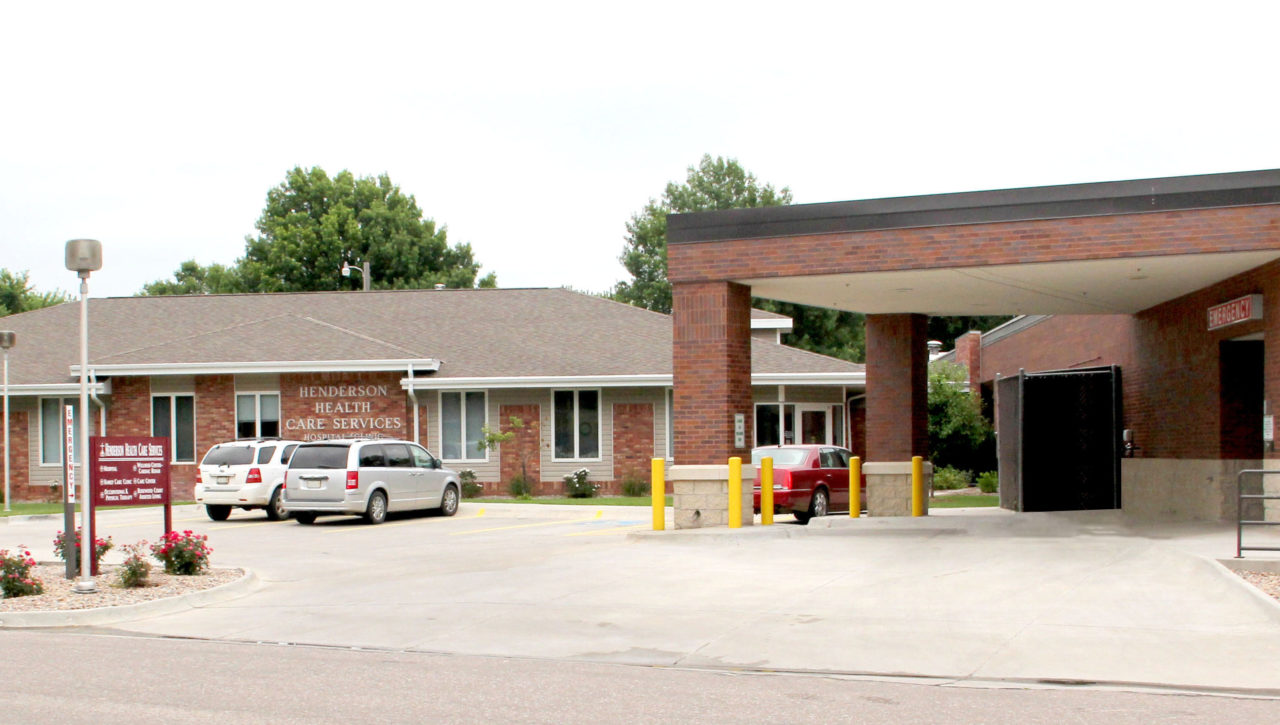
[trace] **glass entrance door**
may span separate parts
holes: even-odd
[[[800,408],[799,413],[800,428],[799,433],[799,442],[805,444],[831,444],[829,406],[815,407],[811,408],[806,406]]]

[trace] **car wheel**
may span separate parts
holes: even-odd
[[[792,511],[793,515],[798,523],[804,525],[808,523],[811,517],[807,511]]]
[[[231,506],[227,505],[205,505],[206,513],[211,520],[218,521],[224,521],[228,519],[231,511]]]
[[[451,516],[455,515],[458,509],[459,501],[458,491],[454,486],[450,485],[446,487],[443,496],[440,511],[443,516]]]
[[[276,521],[282,520],[288,518],[289,514],[284,505],[281,487],[277,487],[273,493],[269,502],[266,508],[266,513],[269,520]]]
[[[296,512],[292,515],[300,524],[309,525],[314,523],[316,519],[316,514],[313,512]]]
[[[812,494],[809,510],[809,515],[811,518],[825,516],[829,513],[829,501],[826,489],[820,488]]]
[[[387,512],[387,502],[385,493],[381,491],[375,491],[370,497],[364,516],[365,520],[370,524],[380,524],[385,520]]]

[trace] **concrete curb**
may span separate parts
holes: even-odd
[[[129,605],[78,610],[44,611],[0,613],[0,629],[46,628],[108,625],[131,620],[191,610],[234,599],[254,591],[260,580],[252,570],[245,569],[245,574],[235,581],[206,590]]]
[[[1280,622],[1280,601],[1265,593],[1234,572],[1238,571],[1280,572],[1280,562],[1253,562],[1245,563],[1240,560],[1230,559],[1225,560],[1206,557],[1202,557],[1209,565],[1247,591],[1270,618]],[[1250,566],[1249,564],[1264,564],[1262,567]],[[1266,566],[1272,564],[1277,566]]]

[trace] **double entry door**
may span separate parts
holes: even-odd
[[[755,446],[785,444],[843,445],[843,424],[842,407],[838,404],[784,403],[757,404],[755,411],[756,431]]]

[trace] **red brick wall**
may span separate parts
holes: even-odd
[[[864,401],[855,401],[849,411],[850,432],[848,446],[852,454],[860,457],[863,461],[867,461],[866,444],[866,409]]]
[[[866,416],[866,460],[877,462],[909,461],[915,455],[928,456],[927,405],[927,316],[915,314],[895,314],[891,315],[867,315],[866,332],[867,359]]]
[[[651,461],[654,456],[654,406],[649,403],[618,404],[613,405],[613,481],[602,486],[601,493],[613,495],[620,494],[622,481],[628,477],[647,481],[651,474]]]
[[[955,353],[956,362],[966,367],[968,374],[970,390],[974,395],[980,394],[980,384],[983,380],[981,370],[981,333],[977,331],[969,331],[959,337],[955,340]]]
[[[151,426],[150,380],[146,377],[117,377],[112,379],[110,404],[107,411],[107,431],[110,435],[127,436],[151,436]]]
[[[10,494],[13,501],[28,501],[45,500],[49,489],[43,486],[33,488],[29,486],[30,479],[29,416],[27,412],[15,412],[11,406],[9,419],[10,453]],[[3,451],[3,440],[0,440],[0,451]],[[0,458],[0,467],[4,463]],[[1,477],[4,470],[0,470]]]
[[[749,448],[734,448],[734,413],[744,413],[748,444],[753,429],[751,387],[750,287],[729,282],[673,284],[673,343],[675,463],[679,465],[725,464],[730,456],[749,457]]]
[[[983,347],[981,351],[982,382],[993,380],[997,374],[1006,377],[1017,375],[1020,368],[1029,372],[1113,365],[1124,366],[1126,374],[1132,361],[1134,326],[1134,317],[1127,315],[1061,315],[1051,317],[1022,331]]]
[[[499,411],[500,428],[502,433],[515,432],[515,438],[500,447],[500,482],[484,482],[485,494],[508,495],[508,483],[522,472],[521,456],[525,456],[525,470],[529,480],[536,483],[535,495],[563,494],[561,481],[542,482],[540,467],[540,406],[536,404],[520,405],[501,405]],[[520,418],[526,425],[521,429],[514,429],[509,422],[512,416]]]
[[[1280,220],[1280,204],[1244,207],[915,228],[669,245],[669,278],[673,283],[958,267],[1132,257],[1146,255],[1204,253],[1274,249]]]

